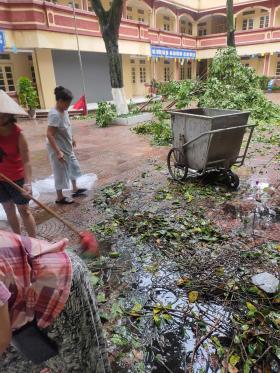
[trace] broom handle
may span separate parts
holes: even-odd
[[[54,217],[60,221],[71,230],[75,233],[80,236],[80,233],[78,229],[68,221],[63,218],[59,215],[53,210],[46,205],[36,199],[36,198],[29,194],[22,188],[7,177],[1,173],[0,172],[0,177],[20,192],[26,195],[29,199],[34,201],[36,204],[49,213]]]

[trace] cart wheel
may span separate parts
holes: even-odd
[[[228,186],[232,189],[237,189],[240,183],[238,175],[234,173],[230,170],[227,170],[226,173],[227,178],[227,182]]]
[[[172,148],[169,152],[168,154],[167,161],[169,172],[173,179],[177,181],[182,181],[186,180],[188,172],[188,167],[182,162],[185,158],[184,154],[180,149],[176,148]]]

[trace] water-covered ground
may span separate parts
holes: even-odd
[[[97,260],[88,260],[110,352],[110,357],[114,372],[174,372],[218,372],[222,370],[232,372],[279,372],[279,348],[279,294],[269,296],[251,284],[251,276],[264,270],[279,277],[279,246],[280,242],[279,215],[280,198],[279,191],[279,129],[273,128],[256,133],[244,167],[236,170],[242,180],[239,190],[234,192],[215,182],[215,178],[206,179],[190,179],[184,184],[175,183],[168,178],[166,165],[162,160],[168,150],[150,147],[145,139],[132,134],[128,128],[95,129],[88,123],[79,122],[74,129],[80,147],[77,151],[83,170],[90,176],[82,184],[94,183],[95,173],[98,177],[98,186],[102,188],[90,191],[88,197],[80,198],[73,206],[55,207],[56,211],[77,225],[81,230],[92,228],[100,239],[102,257]],[[34,128],[29,122],[27,130],[33,143],[31,151],[34,168],[34,193],[53,207],[52,203],[55,198],[44,143],[45,122]],[[66,236],[70,238],[71,245],[75,245],[75,237],[61,224],[46,214],[34,209],[38,225],[38,236],[53,240]]]

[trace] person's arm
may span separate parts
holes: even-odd
[[[32,189],[31,185],[32,181],[32,171],[30,159],[29,150],[27,142],[23,134],[21,133],[20,132],[19,139],[19,150],[20,154],[24,167],[24,188],[27,192],[31,194],[32,193]]]
[[[56,142],[55,138],[55,134],[57,130],[57,128],[52,126],[48,126],[47,133],[47,137],[50,144],[57,156],[57,157],[60,161],[64,161],[64,155],[59,148]]]
[[[12,334],[10,320],[8,309],[8,305],[6,304],[0,307],[0,353],[1,355],[4,351],[5,352],[11,341]]]

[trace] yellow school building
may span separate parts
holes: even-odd
[[[16,88],[18,79],[22,76],[28,76],[38,88],[41,109],[49,109],[54,103],[53,91],[56,85],[64,85],[73,91],[76,100],[83,94],[77,49],[77,34],[80,47],[86,84],[87,98],[89,102],[97,102],[111,99],[110,81],[106,54],[97,18],[92,10],[91,1],[87,0],[0,0],[0,87],[16,98]],[[122,57],[125,93],[128,98],[143,97],[150,93],[150,84],[152,80],[161,81],[193,79],[207,75],[208,66],[217,50],[226,46],[226,0],[125,0],[119,38],[119,49]],[[260,76],[280,77],[280,0],[234,0],[234,9],[237,51],[245,65],[253,67]],[[102,0],[107,9],[110,5],[110,0]]]

